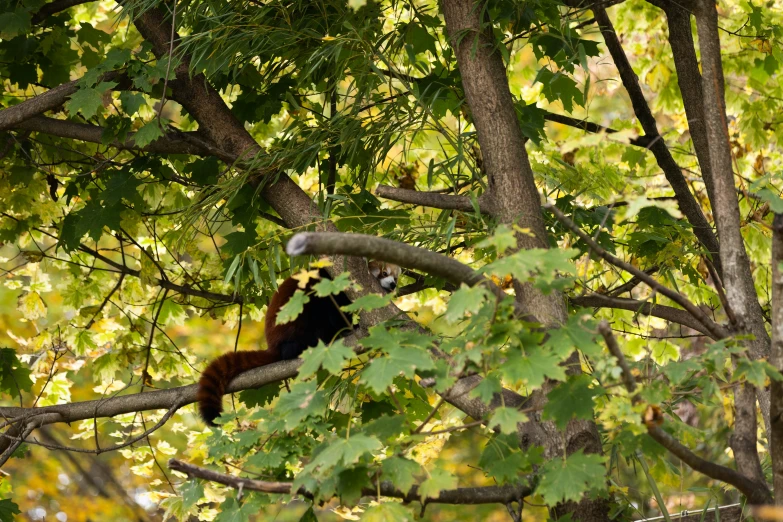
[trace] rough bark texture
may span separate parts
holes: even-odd
[[[755,290],[754,281],[740,228],[741,223],[730,148],[724,97],[724,82],[716,5],[710,0],[699,0],[696,15],[703,74],[702,81],[703,107],[709,147],[709,154],[715,197],[712,203],[713,213],[721,244],[720,257],[723,268],[723,281],[727,297],[740,329],[756,337],[747,343],[751,357],[755,360],[769,356],[770,340],[765,328],[762,310]],[[769,428],[769,395],[759,393],[759,402],[767,428]]]
[[[649,148],[673,190],[680,209],[693,227],[694,233],[707,251],[714,257],[717,271],[722,274],[721,262],[717,255],[719,250],[718,241],[700,206],[691,193],[686,180],[670,152],[658,130],[656,121],[643,94],[638,78],[630,64],[608,15],[604,7],[593,7],[593,12],[601,30],[606,45],[617,68],[624,86],[630,98],[634,112],[645,133],[646,137],[652,140]]]
[[[667,36],[671,47],[678,78],[678,82],[688,122],[691,138],[708,195],[710,201],[714,200],[715,196],[709,152],[708,138],[704,120],[702,97],[701,76],[696,56],[689,12],[679,5],[667,4],[664,9],[667,17],[669,31]]]
[[[780,371],[783,371],[783,272],[781,272],[781,263],[783,263],[783,214],[776,214],[773,223],[772,250],[771,260],[772,270],[772,339],[770,363]],[[770,408],[771,424],[770,451],[772,460],[773,486],[775,493],[775,504],[783,507],[783,382],[773,380],[770,389],[771,403]]]
[[[488,178],[493,214],[501,223],[515,223],[530,230],[533,236],[517,234],[518,248],[547,248],[548,244],[541,211],[541,200],[525,148],[501,55],[497,50],[490,24],[483,23],[481,19],[485,3],[471,0],[442,0],[441,4],[451,45],[455,52],[462,79],[466,100],[470,108]],[[601,453],[602,447],[594,423],[581,421],[569,423],[565,433],[559,432],[552,422],[542,422],[539,415],[532,415],[531,421],[520,425],[519,432],[523,450],[537,444],[544,447],[547,457],[552,458],[581,449],[589,453]],[[563,295],[556,292],[546,296],[528,285],[514,284],[517,299],[524,313],[536,316],[545,326],[555,326],[564,322],[567,316]],[[553,508],[553,514],[558,518],[568,513],[576,520],[608,520],[608,502],[598,499],[584,499],[578,503],[563,503]],[[551,383],[531,396],[527,406],[542,408],[551,387]],[[567,363],[574,363],[575,354]]]

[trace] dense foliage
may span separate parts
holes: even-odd
[[[688,5],[628,0],[606,12],[604,4],[501,0],[476,4],[482,37],[495,39],[489,52],[474,30],[454,31],[440,4],[427,0],[173,0],[83,1],[0,0],[0,236],[3,273],[0,364],[3,425],[0,519],[61,520],[370,520],[528,520],[560,517],[629,519],[740,502],[761,503],[731,480],[691,469],[686,457],[661,441],[670,436],[706,460],[748,475],[761,499],[771,482],[769,385],[783,377],[769,360],[772,325],[771,217],[783,209],[779,196],[782,124],[783,3],[720,2],[718,9],[727,124],[736,193],[707,176],[710,156],[693,127],[679,63],[673,58],[675,9],[682,9],[695,65],[696,57]],[[196,417],[191,386],[211,359],[228,351],[263,346],[263,317],[269,299],[284,277],[314,278],[322,265],[336,276],[315,285],[319,296],[349,291],[358,334],[307,351],[300,366],[258,371],[230,398],[218,428],[209,429]],[[287,255],[285,245],[297,231],[328,230],[380,236],[451,257],[476,270],[484,282],[472,285],[407,268],[395,295],[380,296],[336,250],[331,257]],[[505,64],[515,117],[525,146],[541,198],[545,238],[535,237],[539,208],[527,206],[508,219],[500,150],[489,151],[478,120],[498,107],[472,101],[461,45],[476,56],[486,51]],[[745,308],[713,229],[728,246],[717,209],[726,196],[735,202],[758,308]],[[473,486],[512,493],[502,501],[456,502]],[[287,485],[288,492],[258,491],[230,480],[239,476]],[[630,63],[621,64],[602,34],[612,23]],[[301,291],[283,310],[280,322],[296,317],[309,297]],[[171,458],[222,474],[214,480],[166,462]],[[760,482],[737,448],[755,453],[757,432]],[[615,341],[625,357],[606,348]]]

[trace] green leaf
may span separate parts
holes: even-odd
[[[238,399],[248,407],[263,406],[270,404],[272,400],[278,396],[282,387],[282,383],[279,381],[262,386],[258,388],[241,391]]]
[[[114,205],[118,203],[123,199],[129,202],[137,204],[143,204],[143,200],[137,189],[142,185],[142,181],[138,179],[128,170],[113,171],[106,184],[105,188],[99,197],[100,201],[107,205]]]
[[[590,376],[582,374],[571,378],[553,389],[548,395],[548,400],[542,415],[545,420],[554,420],[559,429],[563,430],[569,421],[576,419],[593,420],[593,398],[601,392],[591,387],[592,381]]]
[[[0,14],[0,39],[6,40],[10,40],[19,35],[29,32],[31,19],[30,14],[25,10],[21,8],[17,8],[16,10],[7,12]]]
[[[324,443],[325,447],[321,452],[317,454],[309,464],[302,470],[308,473],[312,473],[317,471],[323,474],[339,465],[350,466],[356,463],[364,455],[381,449],[382,445],[378,439],[362,434],[356,434],[349,439],[341,438],[333,439]]]
[[[318,417],[323,416],[328,404],[325,392],[317,390],[317,384],[314,380],[307,382],[297,382],[291,388],[290,393],[281,395],[274,410],[275,415],[284,420],[285,428],[289,430],[300,425],[303,420],[309,416]]]
[[[361,522],[409,522],[415,520],[409,509],[398,503],[392,502],[386,502],[369,508],[364,514]]]
[[[310,298],[301,289],[297,289],[293,295],[285,305],[279,309],[276,319],[276,324],[279,325],[294,321],[303,311],[304,305],[310,301]]]
[[[219,513],[214,522],[249,522],[256,519],[258,513],[262,508],[263,504],[261,498],[255,495],[251,494],[247,496],[245,501],[241,503],[233,497],[228,497],[220,506]]]
[[[147,123],[136,132],[133,134],[132,138],[135,144],[139,147],[144,147],[153,142],[164,134],[160,122],[156,119],[154,119]]]
[[[551,506],[563,501],[578,501],[586,491],[602,487],[605,481],[606,470],[603,456],[594,454],[585,455],[582,450],[570,455],[566,460],[554,458],[543,465],[541,473],[541,479],[536,492],[542,496],[547,504]]]
[[[321,367],[332,375],[340,373],[345,362],[354,356],[353,350],[349,347],[344,345],[343,340],[339,339],[327,346],[320,340],[317,346],[303,352],[301,357],[304,361],[299,370],[299,378],[303,379],[315,374]]]
[[[418,492],[423,501],[429,498],[436,498],[442,491],[456,488],[457,484],[457,478],[445,469],[439,468],[434,468],[430,473],[428,478],[419,486]]]
[[[461,320],[467,314],[473,314],[479,311],[484,302],[490,295],[488,290],[483,286],[478,285],[473,287],[468,287],[463,284],[461,288],[453,293],[449,300],[447,310],[444,316],[445,320],[450,323],[455,323]]]
[[[517,432],[517,424],[527,422],[528,419],[526,415],[515,408],[503,407],[498,407],[493,413],[489,421],[488,427],[491,429],[498,425],[502,434],[512,434]]]
[[[362,372],[360,382],[370,387],[375,393],[380,394],[390,386],[395,378],[401,374],[411,379],[417,370],[424,371],[434,369],[435,365],[429,353],[423,349],[399,346],[388,349],[388,356],[374,359]]]
[[[421,466],[414,461],[399,457],[392,457],[385,459],[382,463],[382,470],[383,478],[391,481],[395,487],[405,494],[409,492],[415,483],[415,475],[421,472]]]
[[[394,296],[393,294],[381,295],[372,293],[361,297],[349,305],[342,307],[342,310],[351,313],[362,311],[368,311],[384,307],[390,304]]]
[[[280,448],[276,448],[269,452],[260,451],[248,458],[247,463],[250,466],[264,470],[270,468],[278,468],[283,463],[285,455]]]
[[[476,387],[471,390],[470,395],[472,397],[476,397],[486,404],[489,404],[495,395],[501,393],[502,387],[498,376],[494,372],[484,378]]]
[[[196,505],[204,496],[204,489],[203,485],[200,481],[191,479],[189,480],[179,487],[179,493],[181,494],[183,502],[183,509],[187,511]]]
[[[21,391],[31,391],[33,382],[30,378],[31,371],[22,365],[17,356],[15,350],[8,348],[2,348],[0,351],[0,391],[8,393],[14,398],[19,397]]]
[[[562,72],[552,73],[547,67],[540,69],[535,81],[543,84],[542,94],[546,97],[549,102],[560,101],[567,112],[572,112],[574,103],[583,107],[584,103],[583,94],[574,80],[566,75]]]
[[[2,499],[0,502],[0,522],[12,522],[16,519],[15,515],[17,515],[21,513],[17,504],[10,499]]]
[[[163,325],[182,325],[187,317],[187,312],[182,306],[171,299],[166,299],[162,304],[160,309],[159,320]]]
[[[517,243],[516,237],[514,231],[505,225],[500,224],[492,235],[476,244],[476,247],[484,249],[494,247],[498,255],[503,255],[507,249],[516,249]]]
[[[363,425],[362,431],[369,435],[373,435],[383,442],[391,438],[396,437],[406,431],[406,418],[402,415],[383,415]],[[365,420],[363,415],[363,421]]]
[[[349,277],[350,277],[348,273],[343,273],[333,279],[323,278],[312,286],[316,296],[321,297],[325,297],[329,295],[336,295],[348,289],[352,284]]]
[[[139,111],[141,107],[146,105],[146,101],[143,94],[129,91],[124,91],[120,93],[119,98],[124,111],[128,116],[132,116]]]
[[[84,117],[89,119],[96,115],[103,105],[103,93],[117,85],[115,82],[102,82],[94,87],[88,87],[82,86],[75,92],[65,104],[70,115],[74,116],[77,112],[81,112]]]
[[[565,368],[560,365],[562,359],[559,355],[550,353],[539,347],[526,349],[524,354],[517,349],[511,350],[507,357],[506,363],[501,366],[500,370],[504,379],[513,384],[523,384],[530,389],[540,388],[547,378],[555,380],[566,380]]]

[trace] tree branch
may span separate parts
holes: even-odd
[[[533,489],[529,486],[496,486],[461,488],[441,491],[438,497],[421,500],[417,486],[413,486],[410,491],[406,494],[397,489],[389,482],[384,481],[379,484],[377,488],[365,488],[362,492],[364,496],[376,497],[378,493],[382,496],[402,499],[404,503],[412,502],[471,505],[496,503],[505,504],[513,502],[519,502],[526,496],[530,495]],[[199,478],[233,487],[240,490],[247,490],[275,494],[292,494],[292,482],[272,482],[239,477],[215,471],[171,458],[168,465],[171,469],[184,473],[191,477]],[[311,499],[313,495],[301,488],[296,493]]]
[[[18,126],[23,122],[33,117],[61,106],[73,94],[78,90],[78,80],[74,80],[60,85],[37,96],[28,99],[23,102],[0,111],[0,131],[6,130]],[[112,71],[102,75],[100,81],[115,81],[126,79],[125,74],[118,71]]]
[[[44,21],[48,17],[52,15],[66,10],[72,7],[93,1],[95,0],[56,0],[44,5],[32,16],[31,23],[33,25],[37,25]]]
[[[659,426],[652,422],[647,422],[646,425],[649,435],[671,453],[677,457],[694,470],[714,479],[732,485],[748,498],[749,502],[753,504],[767,504],[771,499],[771,495],[765,483],[753,480],[730,468],[705,460],[692,452]],[[611,352],[617,359],[623,373],[623,381],[629,393],[635,394],[636,384],[624,357],[608,325],[604,322],[600,325],[598,330],[604,338]],[[639,401],[635,397],[633,401]]]
[[[378,196],[395,201],[433,208],[457,210],[465,212],[475,212],[474,204],[468,196],[443,194],[432,192],[417,191],[393,187],[385,185],[379,185],[375,192]],[[476,204],[482,214],[492,214],[492,200],[481,195],[476,200]]]
[[[687,311],[669,306],[661,305],[639,300],[607,296],[599,294],[591,294],[584,296],[569,297],[572,303],[578,306],[596,308],[610,308],[626,310],[663,319],[695,330],[713,339],[713,334]]]
[[[595,123],[570,117],[563,115],[547,112],[544,116],[545,120],[581,129],[591,133],[600,133],[613,134],[618,132],[617,130],[599,125]],[[629,141],[629,144],[640,147],[649,149],[652,145],[659,137],[651,138],[645,135],[633,138]]]
[[[416,269],[441,278],[456,285],[463,283],[472,286],[483,282],[496,289],[496,294],[502,294],[502,290],[484,276],[466,265],[446,256],[424,249],[379,237],[360,234],[338,233],[315,233],[303,232],[295,235],[290,239],[285,250],[290,256],[307,255],[331,255],[338,254],[387,261],[406,268]]]
[[[770,362],[777,370],[783,372],[783,275],[780,268],[783,261],[783,214],[776,214],[773,221],[771,266],[772,270],[772,296],[771,300],[772,338]],[[775,493],[775,504],[783,507],[783,382],[772,379],[770,387],[770,396],[771,400],[770,411],[771,424],[769,449],[772,460],[773,489]]]
[[[50,135],[93,143],[101,144],[104,129],[98,126],[40,116],[34,116],[29,119],[13,126],[12,128],[42,133]],[[113,141],[108,145],[119,149],[134,150],[157,154],[183,154],[207,156],[216,153],[207,147],[197,145],[194,141],[199,139],[199,132],[189,133],[169,133],[157,139],[144,147],[138,147],[133,139],[134,133],[130,133],[124,142]]]
[[[634,112],[642,127],[647,138],[651,140],[649,147],[674,192],[680,209],[692,226],[695,234],[703,246],[716,260],[716,268],[722,274],[722,266],[717,262],[719,249],[718,242],[698,203],[692,195],[680,168],[674,160],[658,130],[656,121],[645,99],[636,75],[627,58],[605,8],[594,6],[593,11],[607,46],[620,75],[624,86],[631,100]]]
[[[698,307],[682,295],[661,284],[649,275],[630,264],[608,253],[589,236],[585,233],[569,218],[562,213],[558,208],[551,204],[547,204],[543,206],[553,213],[558,220],[587,244],[590,249],[597,255],[611,264],[634,275],[650,287],[681,306],[705,327],[714,339],[723,339],[730,335],[726,328],[714,322]]]

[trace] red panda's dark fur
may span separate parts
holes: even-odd
[[[342,314],[338,307],[345,306],[351,302],[343,292],[335,296],[317,297],[311,291],[315,280],[310,280],[304,290],[309,297],[309,302],[305,304],[303,310],[295,320],[281,325],[275,323],[280,308],[288,302],[298,288],[298,281],[289,277],[279,287],[270,301],[265,318],[265,334],[267,342],[267,350],[240,351],[225,354],[211,362],[202,374],[198,385],[197,400],[201,417],[208,425],[214,425],[214,420],[222,413],[222,397],[232,379],[247,370],[284,360],[297,358],[305,349],[316,346],[319,340],[323,340],[327,344],[337,337],[349,333],[352,327],[346,322],[347,316]],[[329,278],[328,273],[324,270],[320,270],[320,277]]]

